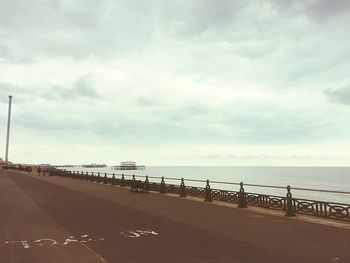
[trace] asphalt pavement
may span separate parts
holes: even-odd
[[[209,263],[220,262],[225,263],[238,262],[350,262],[350,229],[302,221],[282,216],[265,214],[247,210],[228,207],[158,194],[150,194],[132,193],[126,188],[59,177],[31,175],[12,171],[1,171],[0,179],[0,262],[158,262],[197,262]]]

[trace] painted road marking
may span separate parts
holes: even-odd
[[[23,247],[23,248],[27,249],[30,248],[30,247],[27,241],[25,240],[21,240],[19,241],[6,241],[3,243],[8,244],[16,244],[20,243]]]
[[[32,246],[45,247],[55,246],[60,245],[58,241],[52,238],[50,238],[44,237],[46,238],[42,238],[32,241],[25,240],[13,241],[4,241],[4,244],[8,245],[13,244],[21,244],[21,247],[28,249]],[[74,238],[74,236],[71,236],[65,239],[65,240],[61,245],[65,246],[70,244],[71,243],[83,243],[94,242],[103,241],[105,237],[98,237],[94,239],[92,237],[91,239],[89,234],[85,234],[83,235],[82,235],[78,238]]]
[[[33,243],[38,246],[45,246],[43,245],[47,243],[47,246],[51,246],[58,245],[58,242],[56,240],[49,238],[40,238],[42,239],[35,240]]]
[[[74,236],[70,236],[64,240],[65,241],[61,244],[55,239],[47,237],[42,238],[31,241],[26,240],[4,241],[3,243],[7,245],[16,244],[20,244],[24,249],[28,249],[32,246],[43,247],[49,247],[62,245],[63,247],[72,243],[82,243],[95,242],[104,241],[104,237],[100,236],[101,237],[91,238],[89,234],[85,234],[75,238]],[[120,234],[127,238],[138,238],[148,236],[158,236],[158,233],[153,230],[140,230],[131,230],[120,232]]]
[[[120,232],[120,234],[128,238],[140,238],[142,236],[149,236],[151,235],[158,236],[158,233],[152,230],[128,230],[130,231],[126,231]]]

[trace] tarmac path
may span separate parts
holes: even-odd
[[[235,209],[156,194],[135,194],[124,188],[58,177],[47,177],[30,176],[16,172],[0,172],[0,262],[170,262],[226,263],[237,262],[350,262],[350,230],[300,221],[287,218],[261,214],[239,209]]]

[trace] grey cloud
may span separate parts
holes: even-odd
[[[228,115],[223,122],[232,130],[232,136],[236,138],[238,141],[256,143],[283,143],[298,142],[296,143],[307,142],[327,138],[336,132],[338,128],[332,121],[331,116],[320,116],[312,112],[305,112],[289,109],[290,110],[283,109],[278,106],[265,105],[264,107],[251,109],[251,111],[230,114],[228,110]]]
[[[41,97],[49,100],[60,99],[74,99],[81,98],[100,99],[101,97],[94,87],[92,75],[83,75],[75,82],[67,88],[57,84],[48,84],[48,88],[39,87],[39,88],[26,85],[22,87],[21,86],[8,83],[0,83],[0,103],[6,103],[8,95],[13,95],[15,103],[20,103],[32,101],[32,102]]]
[[[13,118],[13,127],[20,127],[27,130],[34,131],[41,134],[50,134],[50,136],[55,136],[54,132],[56,131],[58,133],[62,132],[72,125],[73,123],[67,120],[61,120],[52,114],[45,114],[36,112],[32,112],[29,114],[25,112],[16,114]]]
[[[0,38],[3,43],[0,43],[0,65],[3,64],[19,63],[21,64],[30,63],[34,62],[34,60],[30,55],[24,54],[19,55],[15,52],[14,48],[10,48],[11,44],[6,43],[7,41],[6,37],[1,35],[1,26],[0,29]],[[16,46],[16,43],[11,43],[15,46]]]
[[[255,143],[278,142],[288,141],[305,140],[306,138],[310,138],[311,133],[315,130],[309,128],[313,127],[304,122],[299,124],[297,121],[282,118],[270,117],[265,117],[257,115],[255,116],[241,116],[236,119],[232,120],[229,124],[232,130],[233,135],[240,139],[244,141],[254,141]]]
[[[48,57],[71,57],[82,59],[89,57],[98,57],[109,58],[114,56],[123,55],[128,52],[133,53],[137,50],[142,50],[153,42],[158,42],[154,38],[157,32],[161,32],[175,39],[186,40],[204,34],[217,35],[216,31],[224,32],[231,29],[236,14],[246,6],[245,1],[220,0],[216,1],[205,0],[185,1],[170,3],[165,3],[154,1],[141,2],[136,0],[122,1],[70,1],[65,3],[61,1],[43,1],[39,0],[30,2],[15,0],[8,3],[0,0],[0,37],[8,42],[6,54],[16,54],[16,59],[38,59]]]
[[[179,1],[162,5],[158,9],[158,27],[166,34],[176,39],[186,39],[186,40],[199,38],[202,42],[204,37],[208,42],[211,37],[216,36],[217,38],[219,31],[221,34],[221,38],[227,39],[227,31],[231,31],[235,24],[238,15],[248,4],[244,1],[218,0],[219,1],[204,0],[197,0],[193,1]]]
[[[135,102],[136,104],[145,107],[154,107],[161,106],[162,104],[161,102],[155,99],[144,96],[141,96],[137,98],[136,97]]]
[[[73,88],[72,89],[73,97],[74,95],[76,96],[94,98],[98,98],[100,97],[96,90],[93,87],[92,80],[92,76],[90,75],[85,75],[81,77],[80,77],[76,83],[75,83]]]
[[[93,86],[92,81],[92,77],[89,75],[85,75],[83,76],[82,76],[75,82],[71,88],[64,88],[59,85],[52,85],[48,88],[44,90],[41,92],[41,96],[46,98],[49,99],[55,99],[59,98],[68,99],[73,99],[85,97],[86,98],[96,99],[100,98],[100,96],[97,92]]]
[[[13,60],[13,55],[9,48],[5,45],[1,43],[0,44],[0,63],[2,63]]]
[[[275,50],[275,39],[283,39],[285,33],[282,28],[277,32],[275,23],[268,18],[251,17],[264,5],[242,1],[220,0],[216,1],[206,0],[181,1],[164,3],[155,0],[142,2],[135,0],[114,1],[110,0],[102,1],[83,1],[77,0],[68,2],[49,0],[45,1],[39,0],[29,2],[17,0],[10,1],[0,0],[0,38],[7,41],[0,49],[0,61],[33,61],[45,58],[59,58],[63,57],[76,59],[97,58],[109,59],[118,56],[126,56],[136,54],[145,50],[152,45],[163,45],[157,38],[157,33],[167,35],[172,43],[177,41],[189,43],[225,42],[230,43],[238,43],[238,49],[226,51],[231,54],[236,53],[242,56],[256,58]],[[297,10],[316,10],[315,14],[321,14],[328,9],[328,2],[337,2],[329,8],[340,12],[347,7],[346,1],[307,1],[301,5],[299,1],[274,1],[274,6],[283,7],[287,10],[291,7],[303,6]],[[242,40],[252,40],[250,43]],[[293,19],[293,14],[288,14]]]
[[[8,99],[8,96],[11,95],[14,97],[14,103],[21,103],[28,100],[32,99],[35,95],[37,91],[33,90],[28,87],[18,87],[18,86],[7,83],[1,83],[0,81],[0,103],[7,103]]]
[[[350,9],[350,1],[346,0],[306,0],[302,1],[294,0],[269,0],[279,11],[286,13],[297,14],[303,14],[312,20],[321,23],[326,22],[330,19],[347,13]]]
[[[151,12],[144,12],[153,6],[149,3],[137,3],[137,1],[71,1],[67,2],[59,1],[33,1],[29,2],[16,0],[10,2],[0,0],[0,39],[6,39],[11,52],[20,58],[25,57],[39,58],[46,57],[64,57],[85,58],[90,56],[107,57],[138,47],[143,47],[147,38],[151,38],[153,30]]]
[[[196,102],[192,103],[194,104],[188,104],[179,106],[172,109],[166,113],[166,117],[169,121],[188,126],[188,123],[201,122],[205,120],[208,115],[210,107]]]
[[[346,0],[331,0],[333,1],[325,0],[320,0],[316,1],[312,1],[309,5],[306,6],[306,11],[308,15],[316,20],[321,22],[335,16],[338,16],[342,14],[346,14],[346,12],[350,10],[350,1]]]
[[[331,102],[341,104],[350,105],[350,85],[335,89],[328,89],[324,90],[324,94]]]

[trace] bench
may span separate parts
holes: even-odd
[[[131,183],[131,192],[144,192],[144,183],[140,180],[132,180]]]

